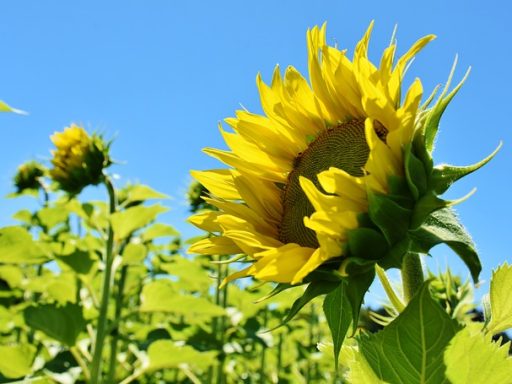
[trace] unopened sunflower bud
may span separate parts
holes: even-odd
[[[41,178],[45,175],[47,171],[45,167],[41,164],[35,161],[29,161],[19,166],[16,174],[14,177],[14,184],[16,188],[16,193],[22,193],[29,190],[36,191],[42,186],[41,182]]]
[[[101,136],[94,134],[91,136],[80,126],[73,124],[60,132],[56,133],[50,138],[56,147],[52,152],[53,157],[51,161],[54,167],[50,170],[50,175],[54,181],[56,181],[61,189],[73,195],[80,193],[84,187],[91,185],[95,185],[101,182],[103,178],[103,169],[112,164],[108,154],[109,148],[109,143],[105,143]]]

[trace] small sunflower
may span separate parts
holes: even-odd
[[[14,177],[14,184],[16,188],[16,193],[22,193],[29,190],[36,191],[42,187],[42,183],[41,179],[46,175],[47,169],[41,164],[35,161],[29,161],[19,166],[17,172]]]
[[[51,160],[53,167],[50,171],[51,178],[58,183],[61,189],[71,194],[79,194],[83,188],[89,185],[95,185],[101,182],[103,178],[102,170],[112,164],[108,154],[109,145],[104,142],[100,136],[95,135],[89,136],[87,132],[81,127],[75,124],[72,124],[61,132],[57,132],[50,137],[56,148],[57,149],[52,151],[53,158]]]
[[[271,85],[266,85],[258,74],[257,80],[264,116],[237,110],[235,118],[225,119],[234,132],[220,130],[230,150],[204,149],[207,154],[226,164],[231,168],[205,171],[192,171],[192,175],[210,191],[211,196],[205,201],[219,210],[199,213],[188,220],[198,227],[219,235],[196,242],[189,252],[204,254],[246,254],[252,262],[250,266],[230,276],[228,280],[249,276],[265,281],[295,284],[301,283],[314,271],[325,266],[345,273],[346,261],[357,254],[357,250],[371,242],[374,250],[373,255],[366,252],[363,258],[375,260],[401,242],[413,217],[424,219],[431,211],[415,209],[415,203],[432,190],[422,186],[432,173],[431,157],[424,142],[438,126],[431,122],[443,112],[437,103],[430,116],[424,106],[420,106],[423,91],[421,81],[417,78],[402,94],[402,81],[408,64],[426,44],[435,38],[432,34],[421,38],[402,56],[395,61],[396,44],[392,42],[383,53],[378,67],[368,59],[368,47],[373,24],[372,22],[349,60],[347,52],[326,44],[326,26],[315,27],[307,32],[308,58],[310,84],[294,67],[288,67],[282,76],[279,67],[275,69]],[[403,227],[393,219],[405,217]],[[440,101],[444,106],[453,93]],[[399,266],[400,260],[387,265]]]

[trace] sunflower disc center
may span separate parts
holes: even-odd
[[[315,232],[304,225],[303,218],[314,213],[314,209],[302,189],[299,182],[299,176],[303,176],[311,180],[318,189],[322,190],[317,178],[317,174],[332,167],[340,168],[353,176],[363,176],[363,168],[367,161],[369,154],[369,149],[365,136],[365,120],[351,120],[321,133],[309,146],[306,150],[295,159],[294,168],[289,174],[287,183],[282,192],[283,215],[280,227],[280,240],[284,243],[296,243],[305,247],[318,248],[318,243]]]

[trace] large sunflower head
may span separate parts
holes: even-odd
[[[50,137],[56,149],[52,151],[53,158],[51,160],[53,167],[50,171],[51,178],[58,183],[61,189],[71,194],[78,194],[85,186],[98,184],[103,179],[103,169],[112,164],[108,154],[109,148],[109,144],[104,142],[100,136],[94,134],[91,136],[80,126],[73,124],[61,132],[57,132]]]
[[[408,251],[421,251],[431,245],[427,240],[416,247],[411,235],[433,212],[445,207],[436,196],[440,186],[433,181],[432,142],[442,112],[457,89],[446,96],[446,88],[433,108],[420,105],[423,91],[421,81],[417,78],[404,91],[403,80],[408,63],[435,36],[429,35],[421,38],[401,57],[395,59],[396,45],[393,41],[383,52],[379,65],[373,64],[368,57],[368,48],[373,22],[357,45],[352,60],[345,52],[327,44],[325,25],[307,31],[309,82],[293,67],[288,67],[283,74],[276,68],[270,85],[265,84],[259,75],[257,80],[264,116],[237,110],[236,117],[225,119],[232,131],[220,130],[230,150],[205,149],[206,153],[226,164],[230,168],[205,171],[192,171],[192,175],[210,191],[211,196],[205,200],[219,210],[203,212],[189,218],[192,224],[215,235],[194,244],[189,251],[204,254],[242,254],[248,257],[250,265],[227,280],[251,275],[260,280],[295,284],[325,277],[325,272],[334,272],[343,275],[360,273],[377,262],[386,268],[399,267],[403,257]]]

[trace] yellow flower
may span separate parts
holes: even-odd
[[[51,152],[53,156],[51,160],[53,167],[50,171],[50,175],[54,181],[56,181],[61,189],[71,194],[78,194],[85,187],[89,185],[95,185],[102,181],[103,173],[103,169],[111,164],[108,154],[109,146],[102,141],[101,137],[95,135],[89,136],[83,128],[77,125],[73,124],[61,132],[57,132],[50,137],[57,150]]]
[[[384,51],[379,66],[372,64],[367,55],[373,22],[357,46],[352,60],[342,51],[326,43],[325,23],[321,28],[315,27],[307,32],[308,58],[310,84],[294,67],[288,67],[282,76],[279,67],[275,70],[271,85],[266,85],[258,75],[257,83],[265,116],[237,110],[236,117],[225,119],[234,132],[220,130],[230,150],[204,149],[207,154],[226,164],[231,168],[206,171],[192,171],[192,175],[211,192],[211,197],[204,199],[220,211],[206,211],[191,217],[190,222],[202,229],[219,235],[198,242],[190,248],[190,252],[205,254],[244,254],[250,256],[251,266],[230,276],[228,280],[251,275],[261,280],[295,284],[302,282],[310,273],[322,265],[335,260],[338,269],[347,251],[347,237],[350,231],[359,228],[361,215],[369,211],[369,193],[392,194],[391,179],[404,177],[404,148],[413,141],[422,92],[420,79],[414,79],[403,98],[401,91],[402,81],[407,64],[435,36],[431,35],[419,39],[402,57],[395,61],[396,46],[393,41]]]

